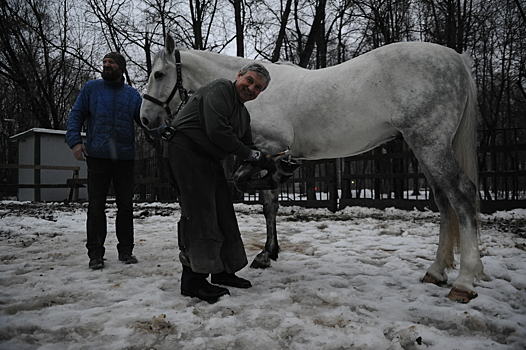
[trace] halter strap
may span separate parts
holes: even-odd
[[[146,94],[143,95],[143,98],[152,102],[160,106],[164,109],[167,114],[166,125],[170,125],[174,116],[175,116],[186,103],[188,99],[188,92],[183,86],[181,66],[180,51],[176,49],[174,53],[176,61],[176,70],[177,78],[176,83],[166,101],[163,102],[150,95]],[[181,101],[179,105],[175,114],[172,114],[169,104],[175,95],[178,90]]]

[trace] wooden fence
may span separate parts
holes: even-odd
[[[79,188],[84,187],[87,183],[87,179],[79,179],[79,173],[80,167],[76,166],[62,166],[40,165],[10,164],[0,164],[0,169],[28,169],[35,170],[35,176],[38,183],[26,184],[21,184],[17,183],[13,184],[0,184],[0,193],[12,193],[12,190],[24,189],[61,188],[69,188],[69,192],[68,201],[77,201],[79,197]],[[56,183],[48,184],[50,183],[42,184],[40,182],[40,170],[72,171],[72,177],[66,180],[66,183]]]

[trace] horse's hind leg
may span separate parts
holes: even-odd
[[[251,265],[252,268],[266,268],[270,267],[271,261],[269,260],[277,260],[278,256],[279,248],[277,237],[276,217],[279,206],[278,200],[279,188],[272,190],[262,190],[261,193],[263,200],[263,210],[266,221],[267,235],[267,239],[264,250],[256,256]]]
[[[458,230],[458,219],[447,198],[446,194],[439,188],[435,185],[431,185],[434,194],[435,202],[441,214],[440,217],[439,243],[435,260],[429,268],[422,281],[428,283],[442,285],[446,283],[448,278],[446,272],[448,270],[455,268],[454,250],[456,244],[458,244],[458,232],[450,232],[453,230]]]
[[[418,150],[419,161],[424,165],[426,176],[435,195],[435,200],[441,215],[439,245],[435,260],[427,272],[424,282],[443,283],[447,280],[446,270],[454,267],[454,247],[457,240],[459,240],[461,252],[459,274],[448,297],[459,302],[467,302],[477,296],[473,286],[473,280],[484,275],[478,247],[478,212],[476,200],[477,192],[476,186],[462,169],[451,147],[447,146],[440,147],[440,142],[415,149],[413,139],[413,149]]]

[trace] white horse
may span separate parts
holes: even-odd
[[[269,70],[272,79],[267,89],[255,100],[247,103],[252,119],[251,123],[256,145],[265,152],[272,154],[288,149],[289,160],[276,158],[276,170],[259,180],[252,180],[253,167],[241,167],[235,174],[236,185],[242,189],[264,188],[264,210],[267,221],[267,243],[252,265],[256,267],[268,267],[271,259],[276,259],[279,248],[277,243],[276,216],[278,205],[276,187],[290,175],[300,161],[344,157],[362,153],[396,137],[403,137],[418,159],[435,196],[435,200],[441,214],[439,244],[435,259],[422,281],[440,284],[447,282],[446,271],[455,267],[454,248],[459,245],[461,253],[459,273],[448,296],[452,300],[468,302],[477,296],[473,283],[484,275],[478,244],[478,218],[476,148],[476,124],[477,114],[476,89],[470,71],[469,59],[448,48],[432,43],[393,43],[336,66],[317,70],[308,70],[289,64],[276,64],[261,62]],[[234,79],[239,69],[251,60],[203,51],[176,50],[173,39],[167,35],[164,48],[156,56],[141,110],[141,121],[149,130],[160,127],[185,97],[186,90],[193,91],[212,79],[223,77]]]

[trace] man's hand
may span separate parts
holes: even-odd
[[[267,169],[271,168],[273,164],[273,160],[267,157],[267,154],[264,153],[258,150],[251,150],[251,152],[249,156],[245,159],[245,161],[251,163],[251,165],[262,169]]]
[[[84,145],[85,144],[79,143],[74,146],[73,145],[72,151],[75,158],[76,159],[80,161],[85,161],[84,155],[88,156],[88,154]]]
[[[161,126],[160,131],[161,137],[163,140],[170,141],[170,140],[175,134],[175,128],[170,126],[166,126],[166,125],[162,127]]]

